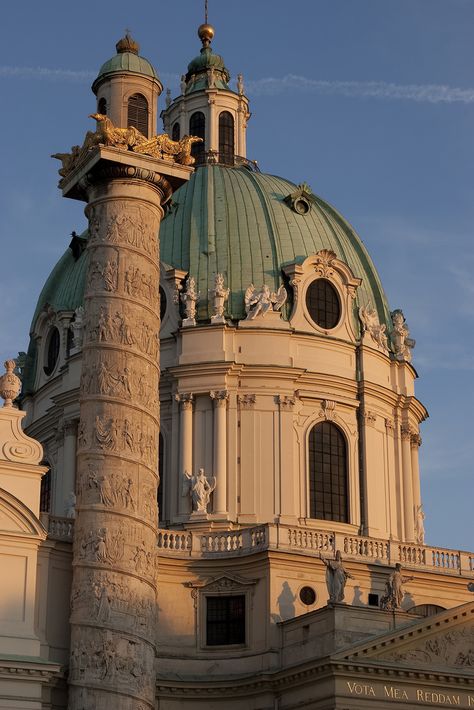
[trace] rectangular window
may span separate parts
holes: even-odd
[[[207,608],[206,623],[206,643],[208,646],[241,644],[245,644],[245,595],[237,595],[233,596],[212,596],[206,597]]]

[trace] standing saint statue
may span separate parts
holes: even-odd
[[[385,586],[385,592],[380,601],[380,608],[391,611],[396,610],[400,610],[405,592],[402,586],[407,582],[411,581],[415,578],[412,576],[408,576],[404,577],[401,572],[401,563],[396,563],[394,571],[390,575]]]
[[[335,554],[335,559],[333,560],[323,557],[320,553],[320,558],[326,567],[326,583],[328,591],[330,603],[338,603],[343,602],[345,586],[348,578],[355,579],[344,567],[341,553],[338,549]]]
[[[202,513],[207,513],[207,508],[210,501],[210,497],[216,486],[216,479],[214,476],[207,478],[203,468],[200,468],[197,474],[192,474],[186,471],[184,473],[184,478],[183,495],[189,494],[191,497],[193,512]]]

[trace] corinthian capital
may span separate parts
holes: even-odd
[[[175,396],[175,400],[181,405],[181,409],[185,410],[188,409],[192,409],[194,397],[193,393],[176,393]]]
[[[215,407],[226,407],[229,396],[229,392],[226,390],[222,390],[220,391],[210,391],[210,396],[214,401]]]

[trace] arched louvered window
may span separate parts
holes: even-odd
[[[180,126],[179,122],[175,122],[172,128],[172,140],[177,141],[179,141],[181,136],[180,135]]]
[[[348,503],[347,486],[348,482],[347,467],[347,447],[345,437],[339,428],[330,422],[323,422],[314,426],[310,433],[309,440],[309,477],[310,499],[310,517],[320,519],[346,523],[348,519]]]
[[[232,115],[229,111],[220,112],[219,119],[219,162],[226,164],[233,164],[234,160],[235,147],[234,144],[234,120]]]
[[[51,469],[49,469],[43,476],[41,480],[40,489],[40,512],[44,512],[48,513],[51,512]],[[42,461],[41,464],[43,466],[49,466],[49,463],[46,461]]]
[[[128,126],[132,126],[138,129],[144,136],[148,137],[148,103],[145,97],[141,94],[138,93],[131,96],[128,101],[128,115],[127,122]]]
[[[107,115],[107,103],[105,98],[101,97],[98,103],[98,113],[103,115]]]
[[[203,161],[205,150],[205,116],[203,112],[198,111],[191,115],[189,125],[189,135],[196,136],[202,138],[202,142],[192,144],[191,154],[196,160],[197,164],[204,162]]]
[[[49,377],[54,371],[59,357],[60,349],[60,335],[59,331],[55,326],[49,331],[47,342],[43,369],[45,374]]]

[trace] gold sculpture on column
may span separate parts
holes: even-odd
[[[193,143],[202,142],[202,138],[186,135],[180,141],[174,141],[166,134],[161,134],[148,138],[132,125],[125,128],[115,126],[110,118],[104,114],[96,113],[90,115],[97,123],[96,132],[88,131],[82,146],[76,145],[72,147],[70,153],[57,153],[50,156],[62,161],[62,166],[58,172],[62,179],[59,186],[61,186],[75,168],[89,153],[93,149],[100,146],[119,148],[187,166],[193,165],[196,159],[190,154]]]

